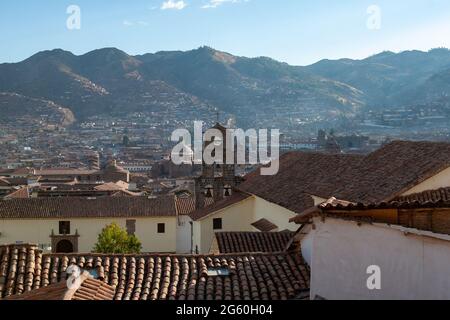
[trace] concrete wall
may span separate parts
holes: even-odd
[[[406,234],[400,230],[384,225],[372,225],[364,224],[360,227],[354,222],[328,218],[323,222],[317,217],[314,221],[317,230],[312,230],[308,239],[312,239],[311,256],[312,260],[311,289],[312,299],[317,295],[327,299],[450,299],[450,241],[420,235]],[[381,290],[368,290],[367,281],[370,276],[367,272],[367,268],[375,264],[381,268]]]
[[[198,246],[200,253],[206,254],[210,251],[214,236],[215,230],[213,230],[213,219],[218,218],[222,218],[223,226],[223,230],[216,230],[216,232],[258,232],[251,224],[263,218],[267,219],[279,227],[276,231],[282,231],[287,229],[293,231],[297,231],[298,227],[295,223],[289,223],[289,219],[295,216],[294,213],[282,207],[264,200],[264,199],[253,196],[220,211],[201,220],[194,222],[194,248]]]
[[[75,234],[77,229],[80,236],[78,241],[79,251],[84,253],[91,252],[102,229],[107,225],[115,222],[125,229],[127,219],[136,219],[136,235],[142,243],[143,247],[142,252],[176,252],[176,229],[177,225],[175,217],[153,217],[151,218],[143,218],[99,219],[94,218],[84,219],[64,219],[71,222],[71,234]],[[59,221],[63,219],[57,220],[43,219],[41,220],[0,220],[0,244],[10,244],[19,241],[26,243],[41,244],[51,244],[50,236],[53,229],[56,235],[59,231]],[[158,223],[165,223],[165,234],[157,234],[157,227]]]
[[[403,194],[403,196],[410,195],[416,193],[418,193],[429,190],[433,190],[450,186],[450,168],[447,168],[436,175],[432,177],[417,185]]]

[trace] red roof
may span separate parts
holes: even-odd
[[[60,255],[44,254],[34,246],[26,245],[21,246],[0,246],[0,298],[15,295],[22,295],[29,291],[60,283],[65,277],[65,270],[74,263],[84,270],[94,270],[100,280],[115,290],[114,300],[266,300],[295,299],[309,291],[310,283],[310,269],[298,252],[268,253],[250,253],[222,255],[106,255],[88,254]],[[214,275],[214,270],[227,271],[222,275]]]

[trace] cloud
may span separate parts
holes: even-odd
[[[123,23],[123,25],[129,27],[129,26],[133,26],[134,24],[134,23],[128,20],[124,20]]]
[[[204,9],[216,8],[226,3],[232,3],[247,2],[251,0],[209,0],[209,2],[201,7]]]
[[[187,5],[187,4],[184,0],[176,1],[172,0],[168,0],[164,2],[163,3],[161,6],[161,10],[169,10],[171,9],[180,10],[184,9]]]

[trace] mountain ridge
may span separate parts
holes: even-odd
[[[183,108],[207,110],[219,109],[227,114],[239,115],[250,122],[253,114],[276,114],[278,110],[300,114],[311,114],[315,112],[322,117],[351,116],[366,107],[376,107],[402,105],[418,102],[425,103],[450,94],[446,71],[450,69],[450,50],[441,48],[426,52],[415,50],[397,53],[386,51],[361,60],[346,59],[332,60],[325,59],[308,66],[294,66],[266,57],[249,58],[235,55],[204,46],[191,51],[162,51],[133,56],[117,48],[102,48],[79,55],[60,49],[41,51],[20,62],[0,64],[0,92],[11,92],[39,99],[44,99],[66,106],[80,119],[96,114],[164,110],[171,105],[179,105]],[[423,92],[437,87],[432,93]]]

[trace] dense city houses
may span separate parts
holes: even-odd
[[[449,255],[450,143],[393,141],[368,154],[346,154],[334,147],[337,139],[322,133],[322,143],[330,146],[322,152],[296,151],[283,154],[279,160],[280,172],[273,176],[262,176],[259,169],[242,176],[235,165],[202,164],[198,176],[164,181],[139,175],[139,179],[112,160],[101,169],[84,170],[39,169],[24,168],[2,171],[1,190],[6,195],[0,203],[0,295],[9,299],[35,299],[47,297],[121,299],[309,299],[396,299],[403,298],[448,299],[449,271],[445,268]],[[134,255],[99,255],[92,252],[98,236],[104,227],[113,221],[142,241],[142,253]],[[87,272],[78,292],[66,293],[59,283],[67,277],[65,270],[74,263]],[[381,290],[367,290],[367,269],[378,265],[383,271],[383,278],[401,282],[401,287],[384,281]],[[86,297],[84,285],[93,288],[100,285],[103,295]],[[337,279],[331,275],[339,271],[341,276]],[[403,270],[400,278],[397,270]]]

